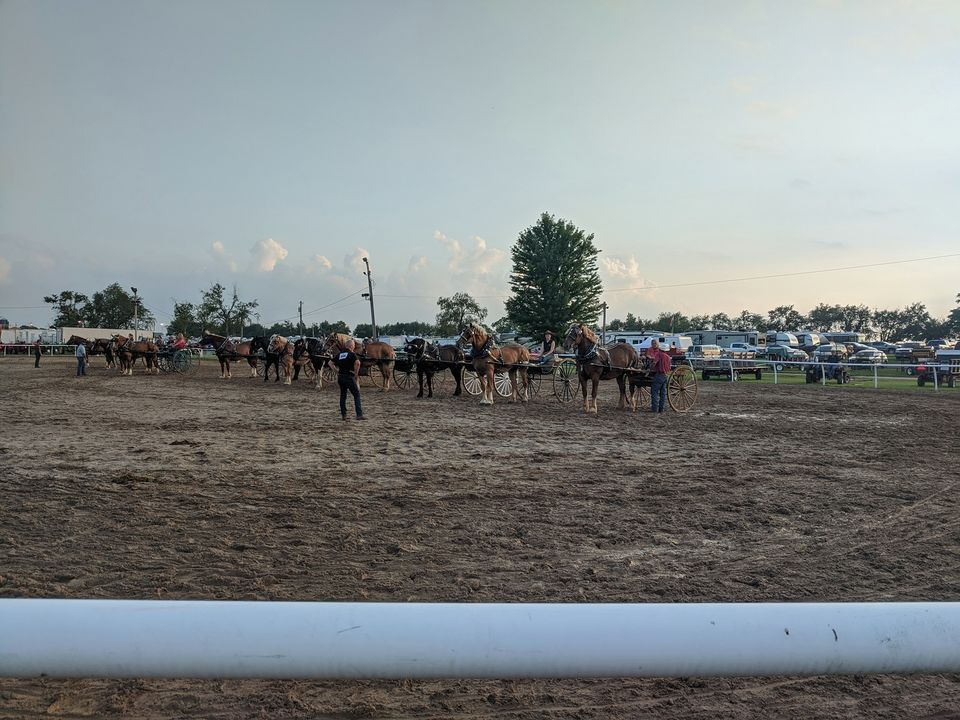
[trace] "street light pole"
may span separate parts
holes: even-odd
[[[369,263],[368,258],[364,257],[363,260],[367,269],[365,273],[368,279],[368,295],[370,304],[372,332],[372,337],[375,341],[378,337],[377,327],[375,317],[374,300],[372,286],[372,276]]]
[[[138,340],[139,331],[138,324],[138,298],[137,294],[138,290],[136,287],[131,287],[134,297],[134,341]]]
[[[602,344],[606,346],[606,315],[608,306],[606,302],[603,302],[602,305],[603,316],[602,325]]]

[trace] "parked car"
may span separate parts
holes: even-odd
[[[826,362],[836,357],[844,360],[848,354],[846,347],[842,344],[838,343],[826,343],[821,345],[812,353],[811,358],[814,362]]]
[[[879,364],[887,362],[887,357],[885,352],[875,348],[869,348],[858,351],[849,357],[848,362],[860,364]]]
[[[802,350],[781,345],[775,345],[767,347],[763,355],[766,359],[775,361],[774,366],[778,372],[783,370],[788,367],[795,365],[801,367],[800,363],[806,363],[809,359],[808,354]]]
[[[753,352],[755,353],[759,351],[758,346],[740,342],[734,342],[729,345],[726,349],[733,352]]]
[[[868,345],[883,352],[888,353],[894,353],[897,349],[897,345],[889,342],[878,341],[874,342],[868,343]]]

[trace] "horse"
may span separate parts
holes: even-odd
[[[201,345],[215,347],[215,352],[220,364],[221,372],[221,379],[231,378],[230,365],[231,360],[246,359],[251,370],[250,377],[256,377],[256,369],[258,365],[259,359],[251,349],[251,342],[245,342],[235,343],[227,338],[205,330],[202,336]]]
[[[98,338],[93,342],[91,352],[94,354],[98,354],[98,350],[102,351],[105,356],[106,362],[106,366],[109,368],[115,367],[114,344],[112,341],[102,338]]]
[[[264,382],[269,381],[269,370],[272,365],[275,370],[275,382],[278,382],[280,378],[280,355],[276,353],[269,351],[270,336],[254,336],[250,342],[250,349],[251,355],[258,354],[261,349],[264,353],[265,357],[264,362]]]
[[[283,336],[275,334],[270,337],[269,343],[267,349],[268,357],[271,352],[278,356],[278,369],[281,363],[285,374],[284,385],[291,385],[293,374],[294,352],[294,343]]]
[[[422,338],[415,338],[407,342],[404,349],[411,361],[415,362],[419,385],[418,399],[423,397],[424,376],[426,376],[428,389],[428,397],[433,398],[433,377],[435,373],[444,371],[448,367],[455,378],[456,384],[455,396],[461,395],[464,354],[460,348],[454,345],[445,345],[441,346],[427,342]]]
[[[515,402],[518,397],[524,404],[528,398],[528,377],[527,366],[530,360],[530,354],[528,349],[516,343],[511,343],[500,348],[482,326],[470,320],[463,329],[457,344],[471,343],[472,347],[472,364],[480,380],[481,388],[481,405],[492,405],[494,393],[494,375],[498,368],[507,367],[511,384],[511,402]],[[522,392],[517,381],[518,369],[522,382]]]
[[[627,403],[626,382],[630,369],[636,367],[639,360],[637,351],[630,345],[619,342],[610,349],[599,346],[596,334],[585,324],[572,323],[562,344],[568,350],[575,348],[579,382],[583,397],[584,412],[597,413],[597,394],[600,380],[616,379],[620,390],[619,409],[624,409]],[[587,398],[587,381],[592,381],[592,396],[589,404]]]
[[[325,359],[323,355],[323,339],[311,338],[300,338],[294,344],[294,370],[293,381],[297,380],[301,370],[307,363],[311,364],[315,373],[315,388],[320,389],[322,385],[322,375]]]
[[[151,374],[160,372],[157,361],[158,349],[157,345],[151,341],[134,341],[128,337],[118,335],[114,337],[118,352],[120,358],[121,374],[133,375],[133,367],[137,359],[144,359],[147,373]]]
[[[331,357],[344,351],[348,340],[353,340],[355,344],[355,352],[361,359],[362,364],[368,366],[372,364],[377,365],[384,378],[384,385],[383,390],[390,390],[392,374],[396,359],[396,351],[387,343],[376,340],[359,341],[344,333],[334,333],[327,337],[323,344],[323,354]]]

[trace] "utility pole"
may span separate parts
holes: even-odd
[[[138,299],[137,295],[138,289],[135,287],[131,287],[134,297],[134,341],[137,341],[139,339],[138,316]]]
[[[608,306],[606,302],[602,302],[602,313],[603,311],[602,319],[602,344],[606,346],[606,314]]]
[[[378,337],[377,327],[375,317],[374,300],[372,286],[372,276],[369,263],[368,258],[364,257],[363,260],[367,269],[365,273],[368,279],[368,294],[366,294],[370,303],[372,333],[372,337],[375,341]]]
[[[302,304],[303,306],[302,300],[300,300],[298,309],[299,315],[299,333],[301,337],[304,335],[303,314],[302,311]]]

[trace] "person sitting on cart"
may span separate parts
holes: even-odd
[[[546,330],[544,334],[542,349],[538,364],[549,364],[554,362],[556,357],[556,342],[550,330]]]
[[[654,338],[646,352],[646,356],[649,360],[652,374],[651,381],[651,412],[660,414],[664,412],[668,376],[672,367],[672,363],[670,355],[660,349],[658,341]]]
[[[185,338],[182,333],[178,333],[172,345],[175,350],[180,350],[186,348],[187,342]]]

